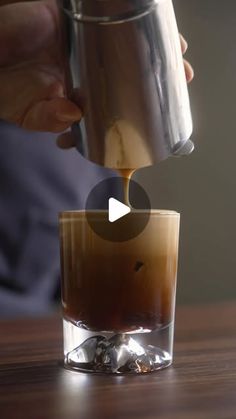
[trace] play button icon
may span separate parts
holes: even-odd
[[[109,209],[108,213],[109,217],[109,222],[114,222],[118,220],[131,212],[131,211],[130,207],[126,205],[114,198],[110,198],[109,201]]]
[[[130,240],[139,235],[144,229],[148,223],[150,212],[150,201],[144,189],[134,180],[130,180],[129,191],[129,201],[130,205],[125,205],[124,188],[124,181],[122,177],[114,176],[105,179],[97,183],[89,193],[86,203],[86,217],[87,221],[94,233],[95,233],[103,239],[113,242],[122,242]]]

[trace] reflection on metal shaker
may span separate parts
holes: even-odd
[[[79,149],[86,158],[100,165],[116,169],[128,168],[135,169],[151,165],[173,155],[190,154],[194,147],[190,137],[192,133],[192,121],[179,37],[173,6],[171,0],[58,0],[61,10],[63,34],[65,48],[63,52],[66,75],[67,93],[72,100],[83,106],[84,116],[82,124],[74,124],[72,128]]]

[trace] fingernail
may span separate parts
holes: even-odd
[[[62,121],[63,122],[71,122],[80,121],[82,116],[81,112],[78,109],[78,112],[74,113],[61,113],[56,115],[58,120]]]
[[[183,43],[185,51],[188,49],[188,43],[185,39],[184,37],[183,39]]]
[[[184,55],[187,50],[188,48],[188,43],[184,37],[180,34],[180,37],[182,45],[182,52]]]
[[[186,68],[186,74],[187,82],[189,83],[193,80],[195,73],[194,75],[194,71],[191,65],[189,64]]]

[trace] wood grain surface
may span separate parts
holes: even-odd
[[[0,322],[0,419],[7,419],[42,419],[46,418],[69,419],[134,419],[236,419],[236,303],[224,304],[178,308],[175,345],[175,361],[173,366],[163,371],[140,376],[110,376],[86,374],[67,371],[62,366],[62,337],[61,322],[58,317]]]

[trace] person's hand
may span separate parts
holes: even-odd
[[[58,11],[55,0],[46,0],[22,2],[4,5],[1,4],[18,0],[0,0],[0,89],[1,93],[0,102],[0,119],[8,121],[30,130],[39,131],[48,131],[58,133],[62,132],[71,126],[73,122],[80,121],[82,114],[81,110],[72,102],[66,98],[62,64],[60,58],[60,32]],[[184,60],[187,82],[191,81],[193,77],[193,71],[189,63]],[[58,141],[59,146],[67,148],[73,145],[65,134]],[[187,44],[181,35],[181,44],[183,55],[187,48]]]
[[[42,1],[32,1],[5,5],[0,7],[0,118],[30,130],[40,131],[61,132],[70,127],[73,122],[81,119],[81,112],[79,108],[65,97],[63,73],[59,53],[59,18],[56,3],[52,0],[44,0]]]
[[[185,69],[186,79],[188,83],[192,81],[194,77],[194,71],[191,65],[188,61],[184,59],[184,65]],[[181,34],[180,36],[181,48],[183,55],[185,54],[188,48],[188,44],[184,37]]]

